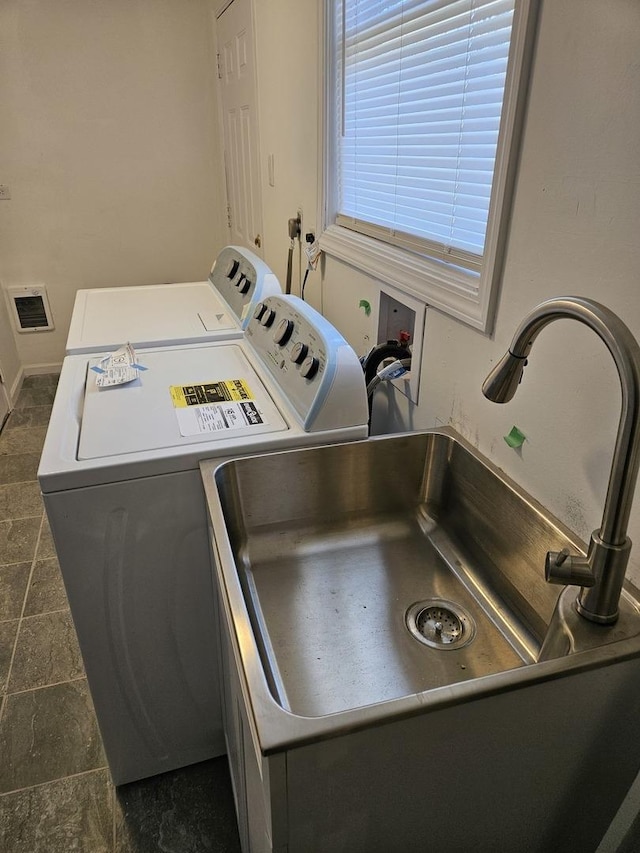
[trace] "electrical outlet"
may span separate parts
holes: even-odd
[[[9,185],[4,185],[0,184],[0,200],[11,200],[11,193]]]

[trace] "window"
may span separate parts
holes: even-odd
[[[325,231],[321,241],[323,249],[485,331],[489,330],[508,216],[508,205],[515,164],[516,133],[522,108],[525,70],[534,26],[534,3],[520,0],[328,0],[327,47]]]

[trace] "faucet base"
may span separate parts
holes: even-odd
[[[591,536],[587,558],[595,580],[594,585],[589,588],[582,587],[576,600],[576,609],[583,618],[599,624],[613,624],[619,617],[618,605],[632,543],[628,537],[621,545],[608,544],[601,539],[598,531],[594,531]]]
[[[619,617],[614,625],[597,624],[578,615],[574,590],[567,586],[560,594],[538,657],[538,662],[560,658],[566,655],[598,648],[608,644],[640,635],[640,611],[636,602],[624,593],[621,595]]]

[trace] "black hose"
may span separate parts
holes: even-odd
[[[365,375],[365,384],[368,386],[372,379],[376,376],[379,365],[387,358],[393,358],[398,360],[409,359],[412,357],[411,351],[408,347],[396,340],[390,340],[385,343],[377,344],[366,357],[362,365]]]
[[[291,294],[292,280],[293,253],[294,248],[292,240],[288,253],[288,259],[287,270],[286,283],[285,294]]]
[[[304,302],[305,298],[305,289],[307,280],[310,270],[309,266],[305,273],[301,288],[301,298]]]

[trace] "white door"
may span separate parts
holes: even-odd
[[[244,245],[263,257],[262,236],[262,210],[259,165],[258,110],[251,0],[233,0],[218,17],[217,29],[219,93],[224,139],[224,149],[230,233],[230,243]]]
[[[20,361],[13,334],[3,291],[0,287],[0,427],[11,408],[9,390],[15,387],[20,371]]]
[[[0,365],[0,428],[1,428],[9,411],[9,404],[8,395],[3,381],[2,380],[2,369]]]

